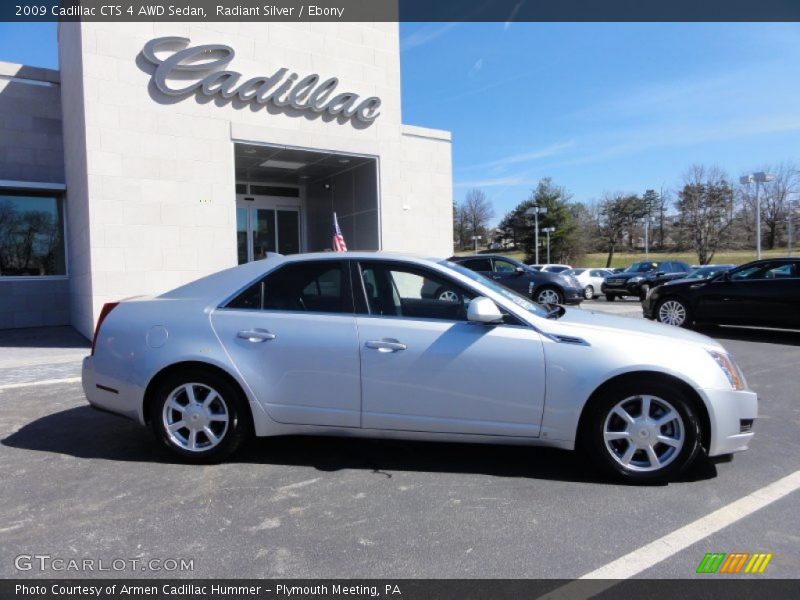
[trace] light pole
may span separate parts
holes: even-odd
[[[555,227],[549,227],[541,229],[543,233],[546,233],[547,237],[547,262],[549,265],[550,261],[550,234],[555,231]]]
[[[539,264],[539,242],[538,237],[539,233],[538,222],[538,214],[547,214],[547,208],[534,203],[534,205],[525,211],[525,215],[534,217],[534,228],[535,238],[534,242],[535,248],[535,264]]]
[[[756,203],[755,212],[756,244],[756,258],[761,260],[761,221],[760,208],[759,187],[761,183],[765,183],[774,180],[774,175],[769,173],[761,172],[757,172],[740,177],[740,183],[744,185],[748,185],[754,181],[756,185],[756,194],[755,199]]]
[[[474,235],[470,238],[474,241],[474,253],[477,254],[478,252],[478,241],[483,237],[479,235]]]

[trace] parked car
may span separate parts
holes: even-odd
[[[543,264],[539,270],[546,272],[559,273],[569,270],[572,268],[570,265],[560,264]]]
[[[787,328],[800,328],[800,258],[780,258],[755,261],[724,271],[709,279],[686,279],[673,281],[653,289],[643,304],[643,313],[646,318],[677,326],[688,327],[695,323],[743,325],[754,325]]]
[[[563,272],[563,274],[575,277],[583,287],[584,291],[584,298],[588,300],[599,296],[604,279],[612,273],[610,269],[588,268],[574,268]]]
[[[617,297],[628,296],[635,296],[644,301],[649,289],[671,280],[685,277],[691,270],[687,264],[679,261],[663,261],[659,262],[641,261],[632,264],[622,272],[606,278],[601,288],[602,292],[608,301],[614,301]]]
[[[184,460],[201,463],[221,461],[252,436],[321,434],[418,440],[541,445],[565,449],[581,448],[603,468],[625,480],[643,482],[670,479],[690,465],[703,449],[712,457],[747,449],[758,402],[732,358],[717,341],[695,333],[632,319],[538,304],[458,264],[379,253],[328,253],[274,256],[214,274],[156,297],[139,297],[103,306],[89,356],[83,361],[82,386],[91,405],[153,427],[158,442]],[[422,298],[422,286],[432,280],[456,293],[458,301]]]
[[[579,304],[584,298],[583,286],[574,278],[563,274],[544,271],[537,271],[521,262],[501,255],[474,255],[461,257],[451,257],[449,260],[479,273],[537,302],[544,304]]]

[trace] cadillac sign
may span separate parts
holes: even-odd
[[[191,40],[181,37],[160,37],[147,42],[142,51],[143,57],[157,67],[152,76],[152,82],[159,91],[167,96],[178,97],[197,92],[209,97],[218,96],[225,99],[237,99],[244,102],[263,105],[270,104],[280,108],[288,108],[356,120],[368,124],[376,119],[381,102],[380,98],[372,96],[361,100],[357,94],[350,92],[334,93],[339,83],[338,78],[332,77],[322,81],[318,74],[309,74],[302,78],[296,73],[289,73],[289,69],[282,67],[269,76],[256,76],[241,82],[242,74],[225,68],[235,56],[234,50],[227,45],[215,44],[189,46]],[[156,56],[170,51],[170,55],[163,58]]]

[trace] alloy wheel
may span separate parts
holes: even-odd
[[[667,300],[661,304],[658,310],[658,320],[663,323],[680,327],[680,326],[684,325],[687,319],[687,311],[684,305],[679,300]]]
[[[585,287],[584,291],[584,295],[585,299],[589,300],[593,299],[594,295],[594,291],[593,286],[589,285]]]
[[[544,304],[560,304],[560,296],[556,290],[549,288],[543,290],[538,294],[537,299],[538,302]]]
[[[603,438],[606,448],[613,460],[627,470],[638,472],[652,472],[661,470],[674,461],[680,454],[686,439],[684,423],[677,409],[663,398],[651,395],[639,395],[628,397],[618,403],[608,412],[603,427]]]
[[[229,409],[222,395],[206,384],[194,382],[180,385],[171,392],[163,406],[162,419],[164,430],[172,443],[182,449],[192,452],[205,452],[219,445],[225,437],[228,430],[229,418]]]
[[[440,301],[451,302],[459,302],[459,297],[455,292],[451,290],[445,290],[439,294],[438,298]]]

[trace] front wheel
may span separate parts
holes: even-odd
[[[691,322],[689,308],[683,300],[676,298],[666,298],[659,303],[656,309],[656,320],[662,323],[679,327],[688,327]]]
[[[155,395],[151,413],[153,429],[158,439],[171,451],[187,461],[201,463],[217,462],[232,454],[249,437],[250,431],[248,406],[240,391],[222,376],[197,369],[175,374],[161,383]]]
[[[606,301],[612,302],[616,300],[616,296],[615,295],[606,293],[605,297]]]
[[[584,290],[584,297],[586,300],[590,300],[594,298],[594,290],[593,286],[589,285],[587,285]]]
[[[607,391],[588,407],[582,434],[582,441],[591,458],[608,472],[623,480],[633,482],[658,482],[665,481],[683,471],[694,461],[700,450],[701,438],[699,420],[692,404],[678,388],[665,384],[648,384],[641,382],[621,385]]]
[[[543,287],[536,294],[536,301],[541,304],[563,304],[563,296],[558,289],[551,287]]]

